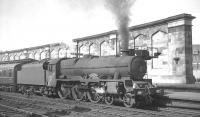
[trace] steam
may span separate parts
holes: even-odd
[[[131,15],[130,13],[130,9],[133,4],[134,4],[135,0],[105,0],[106,5],[105,3],[106,8],[107,8],[111,11],[114,16],[116,20],[116,25],[117,23],[120,39],[122,40],[122,44],[121,46],[123,51],[128,49],[129,38],[130,36],[128,27],[129,25],[130,20],[129,16]]]

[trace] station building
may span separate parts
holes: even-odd
[[[180,14],[178,15],[159,20],[135,26],[129,27],[130,34],[129,43],[129,49],[147,49],[150,51],[150,55],[152,55],[156,52],[161,52],[161,55],[157,58],[147,61],[148,67],[148,75],[147,77],[152,79],[153,83],[194,83],[195,79],[193,75],[193,63],[192,59],[193,55],[192,48],[192,21],[195,17],[189,14]],[[103,33],[86,37],[76,39],[72,40],[77,43],[77,51],[79,55],[84,54],[90,54],[100,56],[119,55],[121,48],[120,49],[121,40],[119,37],[117,30],[107,32]]]

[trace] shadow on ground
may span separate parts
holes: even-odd
[[[56,117],[70,115],[72,111],[82,113],[91,111],[91,109],[89,108],[78,106],[76,106],[71,109],[59,110],[45,113],[46,116],[51,117]]]

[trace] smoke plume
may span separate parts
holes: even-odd
[[[129,26],[130,17],[129,19],[130,13],[130,9],[133,4],[134,4],[135,0],[105,0],[106,5],[105,3],[106,8],[107,8],[111,11],[114,16],[116,20],[116,25],[117,23],[120,39],[122,40],[122,44],[121,46],[122,50],[126,50],[128,49],[129,37],[130,37],[129,33],[128,24]]]

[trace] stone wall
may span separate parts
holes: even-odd
[[[189,14],[182,14],[178,15],[159,20],[152,22],[139,25],[130,27],[130,33],[131,35],[129,41],[129,49],[148,49],[153,56],[155,52],[161,52],[161,55],[157,58],[147,61],[148,67],[148,77],[152,79],[154,83],[194,83],[195,79],[194,81],[192,66],[192,20],[194,17]],[[91,53],[91,45],[95,44],[96,53],[95,54],[101,56],[111,55],[116,54],[120,55],[120,48],[121,40],[117,37],[119,37],[117,31],[112,31],[104,33],[78,39],[74,39],[75,42],[77,42],[77,47],[79,47],[79,53],[84,51],[89,54]],[[112,34],[116,34],[116,38],[110,38]],[[83,48],[89,48],[84,50]]]

